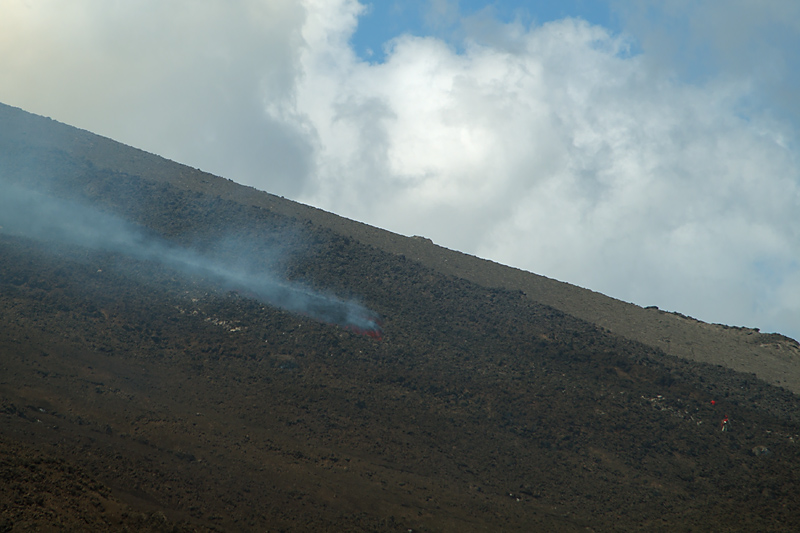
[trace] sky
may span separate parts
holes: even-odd
[[[800,337],[800,3],[790,0],[567,0],[561,2],[496,0],[224,0],[70,0],[0,0],[0,101],[64,122],[251,186],[405,235],[423,235],[444,246],[595,290],[626,301],[683,313],[708,322],[753,327]]]

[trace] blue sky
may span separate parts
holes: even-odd
[[[422,0],[372,2],[353,0],[232,0],[225,2],[164,2],[160,0],[0,0],[0,100],[251,186],[404,235],[423,235],[443,246],[579,285],[643,306],[654,305],[711,322],[754,327],[800,337],[800,13],[800,2],[777,0],[601,0],[532,1]]]
[[[556,2],[545,0],[518,1],[500,0],[489,2],[482,0],[470,0],[434,2],[430,0],[385,0],[379,1],[363,2],[367,9],[360,18],[358,27],[352,38],[353,49],[364,61],[381,62],[385,60],[384,47],[390,40],[404,33],[420,36],[431,35],[448,39],[457,28],[459,19],[481,13],[503,22],[518,21],[525,25],[540,24],[569,17],[579,17],[593,24],[601,25],[615,31],[620,31],[619,22],[606,2],[588,0],[565,0]]]

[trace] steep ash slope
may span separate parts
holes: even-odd
[[[183,187],[139,173],[116,171],[66,147],[42,149],[23,143],[3,155],[6,178],[115,213],[178,246],[194,248],[213,259],[244,262],[341,297],[355,297],[382,316],[383,341],[273,308],[242,291],[231,292],[203,275],[183,273],[167,265],[110,251],[40,242],[0,232],[0,477],[0,524],[18,529],[56,522],[67,528],[114,529],[330,530],[449,531],[637,529],[791,530],[798,519],[798,412],[794,395],[745,374],[669,356],[538,303],[518,291],[484,287],[299,218],[244,201],[219,197],[188,177]],[[727,415],[730,431],[719,431]]]
[[[775,334],[763,334],[753,329],[704,323],[677,313],[669,313],[653,308],[643,308],[589,290],[436,246],[427,239],[404,237],[240,185],[120,144],[105,138],[0,104],[0,164],[10,170],[27,171],[30,164],[37,169],[37,180],[43,185],[56,171],[60,177],[65,171],[82,173],[87,167],[140,176],[150,182],[170,185],[194,194],[203,194],[257,207],[320,226],[383,250],[413,259],[439,272],[470,280],[483,286],[522,291],[534,301],[548,305],[618,334],[679,357],[724,366],[744,373],[754,373],[764,381],[800,393],[800,345],[794,340]]]

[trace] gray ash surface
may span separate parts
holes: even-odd
[[[799,521],[800,411],[793,393],[723,366],[678,358],[536,301],[518,290],[475,283],[304,218],[216,194],[215,188],[194,190],[152,177],[139,166],[119,167],[93,152],[20,142],[11,151],[7,140],[2,158],[7,179],[20,183],[23,171],[38,170],[26,183],[57,197],[78,199],[131,221],[172,243],[223,259],[246,243],[246,262],[322,293],[355,300],[381,317],[382,339],[266,305],[243,290],[232,291],[209,278],[117,252],[47,243],[0,232],[0,530],[87,531],[573,531],[638,530],[791,531]]]

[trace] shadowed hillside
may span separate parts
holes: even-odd
[[[191,270],[117,247],[44,240],[4,229],[0,236],[0,532],[41,528],[84,530],[417,531],[792,530],[799,517],[800,411],[797,407],[796,343],[787,338],[704,324],[681,316],[633,306],[578,288],[446,250],[422,239],[401,237],[250,189],[12,108],[0,107],[0,181],[122,219],[170,249],[191,250],[217,265],[266,272],[285,283],[363,306],[380,317],[381,340],[356,329],[275,308],[257,292],[224,284],[208,270]]]

